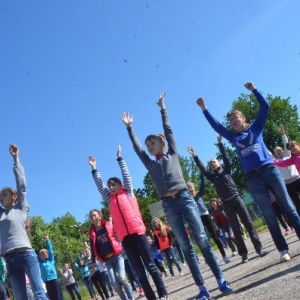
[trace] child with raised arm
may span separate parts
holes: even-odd
[[[294,206],[287,192],[283,178],[273,161],[263,140],[262,134],[268,114],[269,108],[269,104],[251,82],[247,82],[244,86],[254,94],[259,104],[259,111],[255,120],[250,125],[247,121],[243,113],[237,110],[232,110],[227,113],[227,118],[233,130],[233,131],[227,129],[211,115],[206,106],[203,98],[199,98],[197,102],[204,114],[206,118],[215,131],[225,138],[235,147],[241,163],[242,168],[246,175],[246,179],[249,190],[252,196],[261,209],[274,242],[280,254],[280,261],[286,261],[290,259],[288,252],[288,246],[285,239],[282,234],[273,208],[269,196],[269,188],[278,200],[284,212],[289,219],[300,239],[300,219]]]
[[[248,261],[248,251],[243,238],[242,235],[240,223],[238,217],[239,217],[249,233],[251,240],[256,251],[261,257],[266,255],[268,253],[262,250],[262,245],[249,213],[239,193],[236,185],[231,175],[231,167],[222,142],[222,136],[218,135],[218,147],[221,153],[224,165],[224,169],[218,159],[211,159],[209,163],[212,173],[208,171],[199,158],[193,148],[189,147],[187,149],[192,156],[201,173],[213,184],[217,192],[218,196],[222,201],[226,215],[231,225],[235,237],[235,241],[239,254],[242,258],[242,262],[244,263]]]
[[[14,295],[16,299],[27,299],[25,273],[29,278],[35,298],[45,300],[47,299],[42,285],[40,269],[36,255],[32,248],[25,228],[29,206],[26,200],[26,183],[24,169],[19,160],[19,148],[12,143],[9,147],[9,151],[12,156],[14,163],[13,169],[16,181],[17,189],[6,187],[2,188],[0,195],[1,206],[0,207],[0,222],[1,254],[4,258],[7,266],[7,270],[12,286]]]
[[[89,163],[92,168],[92,175],[96,185],[103,198],[109,205],[110,212],[114,224],[114,228],[123,246],[129,260],[136,272],[147,299],[153,300],[157,298],[147,278],[144,265],[150,274],[156,286],[160,299],[168,299],[167,292],[162,277],[153,260],[145,233],[146,229],[141,216],[137,200],[133,191],[132,180],[125,161],[121,155],[121,148],[119,145],[117,152],[117,160],[122,173],[123,185],[121,180],[116,177],[110,178],[107,183],[108,189],[105,185],[98,170],[96,168],[96,161],[94,157],[89,156]]]
[[[64,299],[60,285],[57,277],[57,273],[55,267],[55,261],[54,254],[51,242],[50,241],[48,233],[45,233],[46,248],[40,250],[39,253],[39,261],[41,272],[41,277],[46,286],[47,294],[49,299],[52,300],[62,300]]]
[[[278,166],[278,168],[282,175],[283,175],[287,190],[294,204],[299,215],[300,215],[300,176],[295,165],[292,164],[287,166]],[[291,158],[291,152],[286,148],[289,143],[288,138],[285,133],[284,125],[282,123],[280,126],[280,132],[282,140],[284,147],[276,146],[274,149],[274,157],[272,154],[272,158],[275,159],[275,163],[277,166],[277,162],[284,161]]]
[[[145,141],[146,146],[150,155],[154,156],[155,160],[151,159],[144,150],[135,133],[132,126],[133,118],[129,113],[123,113],[121,118],[126,126],[135,151],[148,171],[162,201],[164,212],[178,242],[182,247],[186,260],[196,284],[199,288],[200,292],[197,298],[202,300],[209,299],[210,295],[205,286],[193,246],[186,232],[184,224],[184,219],[188,224],[198,245],[206,261],[217,280],[220,289],[223,294],[227,294],[233,292],[228,283],[224,280],[222,272],[206,235],[204,229],[197,206],[194,199],[188,192],[179,161],[174,135],[171,129],[164,100],[165,93],[160,96],[157,103],[161,110],[164,134],[157,135],[153,134],[148,136]],[[167,142],[168,148],[165,153],[166,146],[165,139]]]
[[[205,190],[205,179],[202,173],[201,172],[200,179],[200,187],[199,191],[196,191],[194,183],[190,182],[187,182],[187,186],[188,190],[195,200],[198,207],[202,222],[204,226],[207,230],[214,241],[218,248],[221,253],[223,260],[225,263],[229,263],[230,261],[226,255],[223,245],[220,239],[218,238],[216,230],[214,225],[209,214],[209,212],[202,198],[203,195]],[[235,248],[234,250],[231,252],[235,252]]]

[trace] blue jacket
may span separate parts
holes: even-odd
[[[49,257],[47,259],[43,260],[42,260],[38,257],[41,272],[41,276],[44,283],[50,281],[54,279],[57,279],[57,273],[55,267],[55,263],[53,250],[52,245],[49,239],[47,239],[46,242],[46,247],[49,253]]]

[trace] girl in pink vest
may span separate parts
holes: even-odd
[[[133,191],[132,180],[126,164],[124,160],[121,156],[121,147],[118,145],[117,156],[117,160],[120,167],[124,186],[120,179],[116,177],[110,178],[107,183],[108,187],[106,187],[99,172],[96,168],[96,161],[94,157],[90,156],[88,160],[92,168],[92,176],[99,191],[105,201],[107,201],[114,225],[114,228],[123,246],[128,258],[136,272],[144,291],[145,295],[148,300],[155,300],[156,296],[146,276],[145,267],[150,274],[156,287],[160,299],[168,299],[167,292],[162,277],[153,260],[145,233],[146,229],[141,216],[138,203]]]
[[[113,225],[109,222],[107,222],[101,218],[102,215],[100,211],[96,209],[90,210],[89,216],[92,224],[89,231],[89,235],[91,247],[91,257],[93,264],[94,269],[96,265],[96,257],[101,263],[105,262],[108,272],[110,279],[114,286],[116,291],[122,300],[130,300],[134,299],[133,293],[130,284],[126,281],[124,260],[122,254],[123,249],[119,242],[115,237],[115,233],[113,229]]]

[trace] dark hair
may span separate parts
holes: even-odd
[[[110,182],[113,182],[118,184],[123,185],[121,180],[119,178],[115,177],[112,177],[108,179],[107,184],[108,186]]]
[[[145,140],[145,144],[150,140],[152,139],[160,141],[162,143],[166,142],[165,141],[165,135],[161,133],[159,134],[152,134],[147,136]]]

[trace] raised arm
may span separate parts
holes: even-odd
[[[96,185],[98,190],[103,198],[103,199],[109,203],[110,199],[110,194],[109,190],[105,185],[103,181],[99,171],[97,169],[97,165],[96,160],[93,156],[89,156],[88,158],[88,162],[90,165],[92,169],[92,176]]]
[[[225,150],[224,146],[222,142],[222,137],[220,134],[217,139],[218,140],[218,144],[217,144],[219,149],[221,153],[222,158],[224,165],[224,169],[226,172],[226,173],[230,174],[231,172],[231,166]]]
[[[203,174],[201,172],[200,174],[200,186],[198,194],[201,198],[203,197],[205,190],[206,179],[205,178]]]
[[[26,199],[26,182],[25,173],[24,169],[19,160],[19,150],[18,146],[14,144],[10,144],[9,149],[9,151],[13,159],[14,163],[13,169],[15,177],[16,182],[17,196],[17,204],[15,205],[19,205],[21,209],[25,211],[29,211],[29,207],[27,202]]]
[[[134,149],[136,153],[139,157],[142,162],[145,165],[146,169],[148,165],[151,161],[151,160],[144,150],[134,130],[132,125],[133,123],[133,115],[132,117],[129,113],[123,112],[121,116],[120,117],[126,127],[130,138]]]
[[[49,260],[54,263],[55,262],[53,249],[52,246],[51,242],[50,241],[48,233],[45,233],[44,235],[46,242],[46,247],[49,253]]]
[[[165,137],[168,144],[168,151],[170,154],[177,153],[177,149],[174,135],[170,125],[164,98],[165,98],[166,92],[162,93],[164,94],[161,94],[157,103],[161,110],[162,122]]]
[[[123,180],[124,187],[128,194],[131,198],[134,198],[134,195],[132,183],[132,179],[126,163],[124,159],[122,158],[121,153],[121,147],[119,144],[117,152],[117,159],[121,172]]]
[[[208,179],[210,180],[210,173],[208,172],[203,164],[197,155],[197,154],[193,148],[188,146],[187,149],[187,150],[192,156],[196,165],[200,171],[202,175],[203,175]]]
[[[289,150],[287,149],[286,144],[288,143],[288,139],[285,133],[284,125],[282,123],[280,126],[280,132],[282,139],[284,147],[284,155],[288,157],[292,155],[291,154]]]

